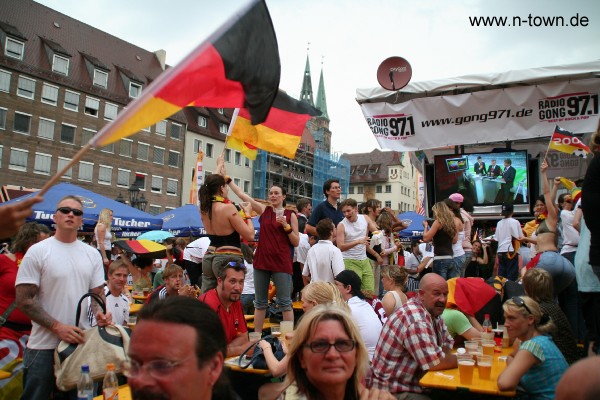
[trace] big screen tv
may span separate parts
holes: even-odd
[[[434,159],[434,183],[435,201],[441,201],[453,193],[461,193],[465,199],[465,207],[473,206],[473,214],[497,214],[503,203],[514,203],[515,212],[529,212],[530,193],[528,179],[528,158],[526,150],[509,150],[500,152],[484,153],[436,155]],[[514,176],[512,183],[503,178],[510,178]]]

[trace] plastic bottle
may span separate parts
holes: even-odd
[[[484,321],[482,325],[484,334],[485,333],[492,333],[493,331],[492,325],[490,320],[490,316],[489,314],[485,314],[484,319]]]
[[[82,365],[81,369],[81,373],[79,381],[77,385],[77,400],[92,400],[94,392],[94,384],[90,374],[89,365]]]
[[[108,363],[106,366],[107,371],[104,377],[103,384],[103,400],[118,400],[118,392],[119,388],[118,381],[115,371],[115,365],[112,363]]]

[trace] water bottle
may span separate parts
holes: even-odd
[[[490,320],[490,316],[489,314],[485,314],[484,319],[484,321],[482,325],[483,331],[485,333],[492,333],[493,331],[492,325]]]
[[[77,387],[77,400],[92,400],[94,392],[94,384],[90,374],[89,365],[82,365],[80,378]]]
[[[103,384],[103,400],[118,400],[118,380],[115,371],[115,365],[112,363],[108,363],[106,366],[107,371],[104,377]]]

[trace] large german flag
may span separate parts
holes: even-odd
[[[280,90],[266,119],[262,124],[252,125],[250,119],[250,112],[246,109],[240,109],[233,125],[228,142],[233,139],[246,146],[251,146],[284,156],[293,160],[307,122],[313,116],[321,115],[320,111],[304,102],[298,101]]]
[[[280,78],[280,63],[276,35],[264,0],[255,0],[237,15],[231,19],[208,39],[201,44],[176,66],[165,71],[134,101],[111,123],[107,125],[90,140],[92,147],[100,147],[117,141],[168,117],[183,108],[189,106],[220,107],[231,108],[244,107],[248,109],[252,123],[257,124],[264,121],[276,96]]]

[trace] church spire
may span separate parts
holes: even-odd
[[[305,102],[312,106],[314,106],[312,86],[312,80],[310,70],[309,58],[308,53],[308,47],[307,49],[307,56],[305,69],[303,79],[302,87],[300,95],[300,100]],[[310,45],[310,43],[307,44]]]
[[[322,112],[321,118],[322,117],[329,119],[327,109],[327,105],[324,85],[323,70],[323,59],[322,57],[321,66],[321,70],[319,83],[317,96],[316,103],[316,108]]]

